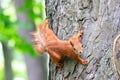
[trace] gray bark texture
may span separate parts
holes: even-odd
[[[84,49],[82,55],[81,53],[81,57],[88,61],[90,63],[86,66],[85,66],[71,59],[65,59],[63,65],[64,63],[64,65],[63,69],[60,69],[56,68],[53,62],[50,62],[50,65],[49,80],[120,80],[120,78],[117,73],[115,67],[113,57],[113,43],[115,38],[119,33],[120,35],[120,0],[46,0],[46,8],[47,18],[49,19],[51,28],[52,28],[55,33],[58,37],[58,38],[63,40],[68,38],[82,29],[84,30],[84,33],[82,37],[82,41]]]

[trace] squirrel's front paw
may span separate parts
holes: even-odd
[[[82,63],[83,65],[87,65],[89,63],[87,61],[83,60]]]

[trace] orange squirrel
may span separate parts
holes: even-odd
[[[33,41],[34,43],[34,47],[36,51],[40,54],[43,54],[44,52],[48,52],[48,53],[50,56],[51,60],[55,63],[57,67],[62,68],[62,65],[60,61],[62,60],[62,58],[66,56],[71,58],[85,65],[88,64],[87,61],[86,61],[79,57],[80,56],[76,53],[82,52],[83,48],[82,46],[81,39],[78,39],[82,36],[83,32],[82,30],[78,33],[74,35],[68,40],[62,40],[58,39],[56,35],[53,32],[48,26],[49,26],[48,20],[47,20],[41,24],[40,25],[37,29],[37,31],[32,33],[33,37],[34,37]]]

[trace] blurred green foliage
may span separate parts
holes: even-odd
[[[3,11],[1,8],[0,13],[1,11],[0,15],[1,19],[0,20],[0,41],[5,42],[7,42],[11,40],[14,42],[14,48],[25,53],[29,53],[33,56],[36,55],[34,50],[31,44],[29,44],[26,40],[19,36],[18,31],[17,33],[16,23],[15,22],[11,22],[10,20],[10,16],[7,16],[2,13]]]
[[[0,72],[0,80],[3,80],[4,78],[4,67],[5,66],[1,65],[0,70],[1,74]]]
[[[25,25],[24,23],[17,20],[18,19],[14,20],[11,20],[11,16],[16,17],[14,14],[12,15],[7,14],[7,15],[4,13],[6,9],[1,7],[0,8],[0,41],[5,42],[13,41],[12,42],[13,47],[14,45],[15,50],[23,51],[21,52],[24,53],[30,53],[30,55],[35,56],[36,56],[36,51],[35,53],[34,49],[30,43],[21,37],[19,35],[17,30],[17,26],[21,25],[21,23],[23,27],[24,25],[25,27],[22,28],[26,28],[26,27],[26,23]],[[43,4],[39,2],[36,1],[38,0],[34,0],[28,1],[30,0],[25,0],[25,1],[24,5],[23,5],[16,9],[18,10],[15,11],[18,11],[22,13],[22,12],[26,12],[28,17],[29,17],[29,19],[33,21],[36,25],[40,23],[40,21],[44,20],[45,18],[45,11],[44,7],[45,8]],[[29,27],[27,28],[31,28],[31,26],[28,26]],[[27,25],[29,25],[29,23],[27,23]]]
[[[46,16],[45,15],[45,9],[44,0],[23,0],[25,1],[23,5],[18,8],[16,8],[13,4],[13,0],[0,0],[0,42],[3,42],[8,43],[8,46],[13,48],[14,51],[11,51],[14,53],[13,56],[14,57],[18,59],[19,56],[20,58],[20,55],[18,56],[15,55],[15,53],[28,53],[32,56],[36,56],[39,55],[35,52],[33,47],[26,39],[19,35],[18,30],[18,28],[19,26],[23,28],[24,29],[28,29],[33,27],[30,22],[25,23],[20,21],[16,18],[16,12],[24,13],[28,14],[26,15],[33,23],[33,24],[37,25],[42,21],[44,20]],[[21,76],[25,78],[25,80],[27,79],[25,69],[24,72],[19,70],[18,69],[13,69],[14,76]],[[4,80],[4,66],[6,65],[3,65],[3,61],[2,60],[2,65],[0,67],[0,80]],[[14,63],[16,64],[20,64],[20,60],[18,63]],[[25,66],[24,63],[21,63],[21,64]],[[14,68],[14,66],[12,67]]]
[[[14,59],[16,59],[12,61],[12,63],[13,73],[15,77],[14,78],[24,78],[21,80],[28,80],[27,77],[26,73],[27,75],[25,63],[23,61],[24,57],[22,56],[23,55],[18,53],[14,55]],[[14,79],[16,80],[18,79]],[[16,52],[15,51],[15,53],[16,53]],[[16,65],[15,66],[15,64],[16,64]],[[20,80],[21,79],[19,79],[19,80]]]

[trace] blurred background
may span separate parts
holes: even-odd
[[[43,0],[0,0],[0,80],[47,80],[48,74],[48,58],[47,54],[42,55],[40,56],[35,52],[33,48],[32,43],[30,32],[35,31],[37,25],[44,20],[45,20],[46,16],[45,15],[45,1]]]

